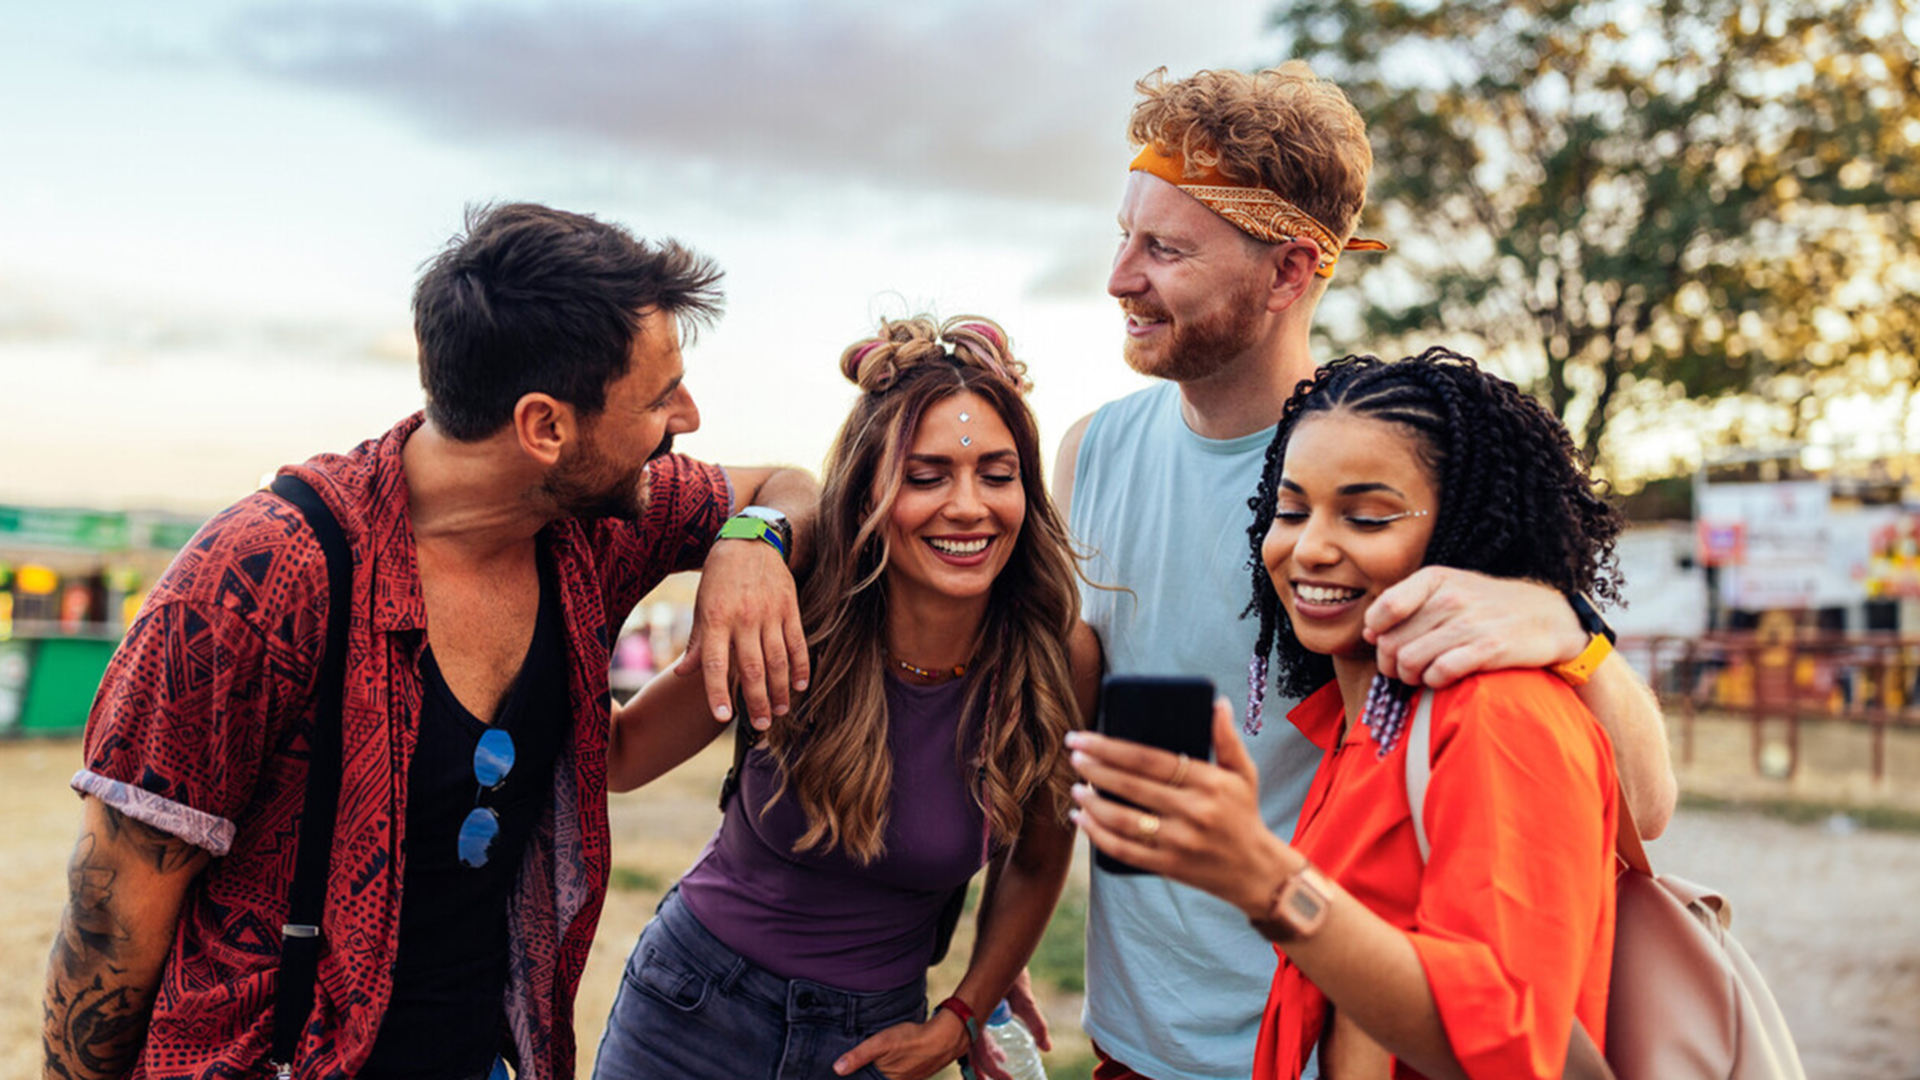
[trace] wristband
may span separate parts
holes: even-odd
[[[961,1020],[968,1034],[970,1044],[979,1040],[979,1027],[976,1014],[967,1003],[956,995],[951,995],[935,1006],[935,1011],[946,1009]]]
[[[1590,639],[1586,647],[1573,659],[1552,665],[1549,670],[1573,687],[1585,685],[1597,669],[1613,651],[1613,642],[1604,634],[1595,633]]]
[[[790,525],[782,515],[762,507],[746,507],[742,512],[727,519],[718,533],[718,539],[734,539],[761,540],[774,547],[784,560],[788,559],[791,542]]]
[[[945,1009],[961,1020],[968,1037],[969,1050],[978,1042],[980,1033],[977,1017],[972,1008],[962,999],[956,995],[951,995],[934,1007],[934,1012]],[[963,1053],[956,1061],[963,1080],[977,1080],[975,1072],[971,1067],[969,1053]]]

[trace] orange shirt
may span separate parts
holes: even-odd
[[[1341,743],[1342,700],[1336,683],[1322,688],[1289,714],[1295,725],[1325,752],[1306,799],[1292,844],[1388,923],[1406,931],[1421,960],[1452,1049],[1470,1077],[1559,1077],[1574,1016],[1602,1047],[1613,938],[1616,781],[1610,740],[1569,687],[1554,675],[1533,669],[1479,674],[1437,694],[1431,720],[1432,771],[1423,809],[1432,858],[1423,866],[1412,827],[1405,781],[1405,735],[1383,760],[1364,724]],[[1298,1078],[1327,1018],[1329,1002],[1281,952],[1256,1051],[1254,1080]],[[1419,1075],[1396,1064],[1396,1077]]]

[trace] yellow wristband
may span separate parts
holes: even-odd
[[[1593,634],[1583,651],[1571,660],[1552,665],[1549,670],[1574,687],[1585,685],[1597,669],[1614,650],[1612,642],[1603,634]]]

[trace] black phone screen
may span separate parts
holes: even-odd
[[[1201,677],[1109,675],[1102,684],[1096,730],[1108,736],[1142,743],[1209,762],[1212,754],[1211,728],[1214,691],[1212,681]],[[1096,850],[1095,867],[1109,872],[1137,874],[1147,872]],[[1125,799],[1107,796],[1125,804]]]

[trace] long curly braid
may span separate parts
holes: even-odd
[[[1252,595],[1244,614],[1258,614],[1259,630],[1249,674],[1248,731],[1258,730],[1272,656],[1280,661],[1275,687],[1288,696],[1303,697],[1333,679],[1332,661],[1301,647],[1264,565],[1260,550],[1273,520],[1287,447],[1300,422],[1313,413],[1342,411],[1403,426],[1414,434],[1421,461],[1429,469],[1440,497],[1436,523],[1422,564],[1455,567],[1499,577],[1532,579],[1569,593],[1584,592],[1605,603],[1620,603],[1620,577],[1613,546],[1625,522],[1581,460],[1565,428],[1547,409],[1506,380],[1482,371],[1471,358],[1438,347],[1391,364],[1371,356],[1348,356],[1324,366],[1288,400],[1267,454],[1248,529]],[[1370,691],[1366,714],[1384,753],[1398,732],[1413,690],[1381,677]]]

